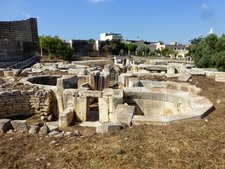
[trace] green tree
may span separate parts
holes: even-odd
[[[137,55],[140,56],[144,56],[145,54],[145,47],[139,47],[137,50]]]
[[[137,47],[137,45],[132,43],[127,43],[129,44],[125,44],[124,46],[128,53],[131,54],[135,54]]]
[[[219,52],[225,50],[225,35],[223,34],[218,40],[216,44],[216,52]]]
[[[63,45],[61,45],[57,47],[57,54],[60,59],[67,60],[71,60],[73,53],[73,51],[69,45],[65,44]]]
[[[105,51],[106,52],[113,55],[119,55],[122,50],[124,50],[124,44],[119,40],[114,40],[110,41],[106,41],[104,46],[103,48]]]
[[[146,56],[149,56],[150,54],[150,48],[149,47],[145,47],[145,52]]]
[[[161,56],[161,50],[157,49],[155,52],[156,56]]]
[[[209,49],[208,53],[209,51],[212,55],[215,51],[217,42],[218,42],[218,38],[217,35],[213,34],[211,34],[209,35],[205,38],[205,41],[206,45]]]
[[[173,54],[175,53],[172,51],[172,50],[168,48],[164,48],[161,52],[162,56],[167,56],[168,57]]]
[[[72,48],[67,44],[63,42],[64,41],[57,36],[51,37],[53,36],[40,36],[39,38],[39,42],[42,49],[42,50],[48,54],[48,56],[56,56],[58,58],[65,60],[71,60],[73,52]]]
[[[149,56],[156,57],[157,55],[157,51],[155,50],[156,51],[151,51],[149,52]]]
[[[199,36],[201,37],[195,38],[189,41],[191,44],[198,44],[204,40],[203,36]]]
[[[215,67],[218,68],[219,71],[225,71],[225,50],[222,51],[215,54],[214,59]]]
[[[219,69],[224,71],[225,69],[225,35],[220,36],[222,37],[217,37],[215,34],[211,34],[204,38],[202,37],[189,41],[192,43],[190,47],[189,46],[189,51],[188,55],[192,57],[194,60],[196,66],[202,68],[215,67]]]

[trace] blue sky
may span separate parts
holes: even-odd
[[[0,20],[18,20],[25,19],[29,17],[37,17],[38,19],[39,35],[57,35],[66,40],[73,39],[90,39],[88,38],[98,39],[101,32],[110,32],[121,33],[125,39],[138,39],[153,41],[161,40],[166,42],[179,41],[177,42],[187,43],[190,39],[202,35],[206,36],[212,26],[216,34],[220,35],[225,33],[225,0],[0,0],[0,4],[1,8],[0,13]]]

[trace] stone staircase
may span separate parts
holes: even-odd
[[[34,56],[28,59],[17,63],[12,65],[7,68],[7,69],[11,70],[9,69],[23,69],[34,64],[38,61],[39,57],[38,56]]]

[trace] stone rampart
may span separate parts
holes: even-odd
[[[37,19],[35,18],[30,18],[30,19],[18,21],[6,21],[0,22],[0,39],[4,39],[17,40],[25,42],[31,42],[38,41],[38,34],[37,23]]]

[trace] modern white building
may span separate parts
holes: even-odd
[[[108,41],[117,40],[121,40],[121,42],[123,38],[121,34],[117,33],[113,33],[109,32],[110,33],[101,33],[100,36],[100,41],[105,41],[110,40]]]
[[[160,51],[164,49],[165,49],[166,45],[161,41],[159,41],[155,43],[156,47],[156,50],[160,50]]]
[[[176,52],[176,57],[182,57],[184,58],[188,53],[188,45],[186,45],[180,44],[176,42],[172,42],[169,44],[164,44],[164,43],[160,41],[161,42],[156,43],[156,50],[160,50],[160,51],[166,48],[167,48]],[[172,55],[171,57],[173,57]]]

